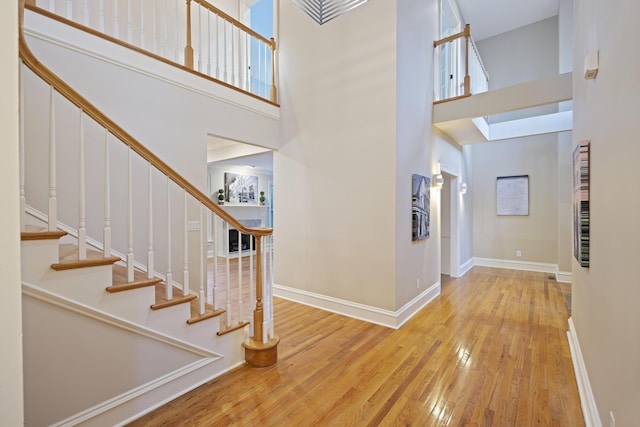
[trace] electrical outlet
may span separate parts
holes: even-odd
[[[610,411],[610,427],[615,427],[615,418],[613,412],[614,411]]]
[[[420,278],[417,278],[416,281],[416,288],[419,289],[420,287]]]
[[[519,257],[523,256],[522,255],[522,254],[521,250],[517,250],[516,252],[516,256]]]

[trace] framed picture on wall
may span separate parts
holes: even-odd
[[[590,173],[589,168],[589,158],[590,152],[589,141],[581,141],[574,150],[573,155],[573,202],[574,256],[582,267],[589,267],[589,232],[590,210],[589,178]]]
[[[257,204],[259,195],[258,190],[258,177],[249,175],[230,173],[224,173],[224,187],[225,201],[232,203],[246,203]]]
[[[496,191],[497,211],[497,215],[517,215],[524,216],[529,215],[529,175],[519,175],[517,176],[509,176],[497,177]]]
[[[412,174],[412,241],[414,242],[426,239],[429,237],[430,232],[429,228],[430,214],[430,178],[416,174]]]

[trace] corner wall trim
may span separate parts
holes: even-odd
[[[568,283],[572,283],[572,272],[568,272],[558,271],[556,273],[556,278],[557,282]]]
[[[575,373],[584,418],[586,427],[602,427],[602,425],[593,393],[591,388],[587,370],[584,361],[572,317],[568,319],[569,327],[569,331],[567,331],[567,335]]]
[[[387,310],[315,293],[285,286],[274,284],[273,288],[274,296],[327,311],[365,321],[394,329],[398,329],[420,310],[436,297],[440,294],[441,286],[440,282],[438,281],[406,304],[403,307],[396,311]]]
[[[474,265],[474,258],[470,258],[460,266],[460,277],[464,276]]]

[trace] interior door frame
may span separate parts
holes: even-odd
[[[450,264],[449,271],[450,277],[455,278],[460,277],[461,270],[460,266],[461,254],[461,238],[460,231],[461,227],[460,206],[460,186],[461,180],[459,171],[447,167],[447,166],[440,164],[440,171],[450,176],[449,182],[450,198],[449,202],[450,214]],[[442,209],[440,205],[440,219],[442,216]]]

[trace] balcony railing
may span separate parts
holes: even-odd
[[[275,40],[266,38],[204,0],[133,0],[28,0],[27,4],[35,7],[60,19],[73,22],[76,26],[85,28],[111,39],[188,68],[217,80],[228,86],[238,89],[277,104]]]
[[[434,87],[435,95],[434,99],[435,103],[461,98],[487,91],[489,78],[481,59],[476,45],[471,35],[468,23],[462,32],[450,36],[434,42],[436,57],[435,63],[436,69]]]

